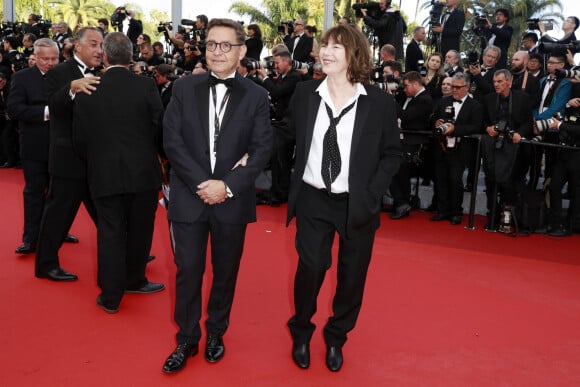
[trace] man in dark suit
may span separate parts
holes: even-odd
[[[419,62],[421,59],[424,63],[424,55],[422,50],[419,44],[424,40],[426,35],[424,27],[419,26],[415,28],[413,35],[413,39],[409,43],[406,49],[405,62],[405,72],[414,71],[419,71]]]
[[[501,51],[501,54],[497,63],[496,67],[500,69],[508,67],[507,53],[512,40],[513,29],[509,24],[509,11],[504,8],[496,9],[495,18],[496,23],[492,23],[485,17],[486,24],[483,30],[484,35],[488,45],[493,45],[499,47]]]
[[[126,33],[133,45],[137,45],[137,37],[143,33],[143,29],[141,20],[135,19],[135,10],[128,10],[126,11],[128,23],[127,33]]]
[[[468,140],[461,137],[482,132],[482,106],[474,99],[468,95],[469,85],[469,77],[464,73],[456,73],[452,78],[452,96],[442,98],[437,105],[434,112],[435,127],[440,128],[439,145],[433,148],[435,165],[435,184],[438,213],[430,219],[434,221],[450,220],[452,225],[460,225],[463,212],[462,206],[464,190],[463,191],[462,177],[466,166],[467,160],[464,144]]]
[[[172,93],[173,83],[174,79],[173,72],[173,66],[168,64],[158,64],[154,72],[155,80],[159,90],[164,109],[166,108],[169,103]]]
[[[198,353],[201,334],[200,320],[202,313],[202,281],[205,269],[208,235],[211,235],[211,256],[213,272],[213,281],[207,307],[205,360],[216,363],[224,356],[225,349],[222,337],[228,327],[247,224],[256,220],[254,181],[269,160],[272,148],[272,135],[267,94],[260,86],[236,73],[236,68],[246,52],[244,28],[238,23],[229,19],[212,19],[208,25],[206,41],[206,60],[212,72],[181,78],[174,83],[172,98],[164,117],[164,144],[166,155],[172,166],[170,180],[170,204],[168,213],[175,247],[175,260],[177,267],[175,307],[175,320],[179,328],[176,338],[177,347],[163,365],[163,372],[173,373],[183,369],[189,357]]]
[[[313,38],[308,36],[305,32],[305,21],[298,17],[294,22],[294,31],[292,35],[287,33],[284,37],[284,42],[291,54],[293,60],[306,63],[314,61],[311,55],[313,47]]]
[[[98,281],[101,293],[97,298],[97,305],[107,313],[116,313],[124,293],[154,293],[162,290],[165,285],[148,282],[145,273],[146,261],[151,245],[159,189],[161,185],[161,174],[158,157],[163,109],[159,93],[153,80],[133,74],[128,69],[132,54],[132,45],[128,38],[119,31],[107,35],[103,45],[106,70],[97,88],[89,95],[82,93],[76,95],[73,110],[73,145],[87,162],[87,176],[89,187],[97,212]]]
[[[23,195],[24,199],[24,231],[21,245],[16,249],[16,253],[27,254],[35,251],[49,179],[48,164],[49,142],[49,116],[48,101],[45,89],[45,74],[51,69],[58,64],[58,47],[55,42],[47,38],[35,40],[35,54],[37,58],[36,66],[15,73],[12,79],[10,94],[7,106],[7,112],[11,119],[18,121],[20,136],[20,150],[25,183]]]
[[[347,339],[347,335],[355,326],[362,304],[367,272],[371,258],[375,232],[379,226],[382,198],[400,163],[400,143],[396,120],[395,101],[386,93],[373,86],[364,86],[361,82],[368,82],[369,73],[361,69],[371,68],[369,56],[355,54],[359,51],[368,52],[368,42],[362,32],[349,26],[338,25],[326,31],[322,39],[320,55],[326,77],[324,81],[299,82],[290,105],[290,129],[296,133],[296,160],[291,185],[288,207],[287,224],[296,216],[296,248],[299,258],[294,283],[294,300],[295,312],[288,324],[293,341],[292,357],[298,367],[305,369],[310,366],[310,343],[315,327],[311,320],[317,309],[317,298],[326,273],[332,262],[332,247],[335,236],[339,236],[338,271],[335,294],[332,304],[332,314],[324,328],[324,338],[326,346],[326,366],[331,372],[339,371],[343,364],[342,348]]]
[[[390,186],[390,191],[393,198],[393,205],[394,211],[390,216],[391,219],[400,219],[408,216],[411,209],[410,201],[411,187],[411,176],[412,170],[420,156],[422,147],[429,142],[429,137],[424,134],[416,134],[404,133],[401,140],[403,153],[403,161],[397,173],[394,177]],[[403,76],[404,92],[407,98],[403,100],[401,106],[397,105],[397,116],[401,122],[401,129],[405,131],[428,131],[431,129],[430,124],[430,117],[433,110],[433,102],[429,93],[425,88],[423,84],[421,75],[417,72],[409,72]]]
[[[439,51],[444,57],[448,50],[454,49],[452,50],[460,51],[460,40],[464,25],[465,25],[465,15],[463,11],[457,7],[459,0],[447,0],[446,5],[446,11],[442,14],[441,26],[436,26],[432,27],[432,31],[440,34],[440,47]]]
[[[94,68],[101,65],[103,37],[99,29],[87,26],[78,31],[75,46],[74,58],[58,65],[46,75],[46,89],[49,100],[50,120],[49,172],[50,176],[49,189],[41,223],[35,263],[35,275],[40,278],[46,278],[57,281],[77,280],[77,276],[60,268],[58,256],[58,252],[66,235],[74,220],[81,202],[85,202],[85,207],[96,224],[96,211],[89,195],[86,177],[86,163],[73,151],[72,136],[73,100],[77,93],[91,93],[99,82],[99,78],[93,75]]]
[[[495,93],[488,94],[484,100],[484,114],[483,121],[485,130],[487,134],[482,137],[483,164],[485,175],[488,215],[489,219],[485,230],[496,231],[498,218],[497,213],[500,209],[497,205],[514,206],[522,186],[524,172],[523,159],[517,150],[518,144],[522,138],[531,138],[533,126],[531,101],[527,94],[518,90],[511,90],[513,76],[507,69],[500,69],[494,75],[494,85]],[[501,196],[501,202],[496,202]]]
[[[282,51],[273,57],[278,76],[274,79],[267,77],[265,69],[259,69],[258,73],[263,80],[262,85],[269,93],[271,101],[271,115],[274,134],[274,148],[271,161],[272,184],[268,193],[259,193],[258,203],[276,206],[287,202],[295,141],[294,134],[289,131],[286,113],[288,105],[296,86],[301,80],[300,74],[292,68],[292,61],[289,52]]]

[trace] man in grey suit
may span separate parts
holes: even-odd
[[[254,181],[272,155],[272,131],[270,123],[268,98],[265,90],[235,72],[239,62],[246,54],[244,30],[239,23],[228,19],[213,19],[208,25],[206,41],[206,59],[212,73],[183,77],[175,82],[172,97],[164,116],[164,146],[167,157],[171,163],[169,217],[175,249],[175,261],[177,266],[175,312],[174,318],[179,328],[176,338],[177,347],[163,365],[163,372],[172,373],[182,370],[188,358],[198,353],[198,343],[201,337],[200,325],[202,280],[205,268],[208,235],[211,235],[213,281],[207,308],[208,318],[206,322],[207,340],[204,358],[209,362],[217,362],[223,357],[225,350],[222,338],[228,327],[238,271],[243,248],[247,223],[256,221]]]

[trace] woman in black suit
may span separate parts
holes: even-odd
[[[324,338],[327,346],[326,363],[329,370],[338,372],[343,362],[342,349],[348,334],[354,327],[361,307],[368,266],[370,262],[375,232],[378,227],[383,195],[399,167],[401,154],[394,99],[379,89],[368,85],[372,64],[370,59],[368,42],[362,32],[351,26],[338,25],[325,32],[320,44],[320,59],[326,79],[299,83],[289,106],[290,116],[289,128],[296,136],[295,167],[290,187],[287,222],[296,217],[296,247],[299,257],[294,286],[294,299],[295,313],[288,323],[293,340],[292,357],[297,366],[304,369],[310,365],[310,341],[315,327],[311,320],[316,310],[317,297],[326,273],[332,262],[332,247],[335,236],[339,239],[337,281],[331,316],[324,328]]]
[[[261,52],[263,48],[262,35],[260,28],[257,24],[250,24],[247,28],[248,39],[246,39],[245,43],[247,48],[247,52],[246,57],[256,60],[260,60]]]
[[[425,87],[435,102],[441,98],[442,94],[441,85],[443,80],[446,76],[444,70],[443,61],[444,63],[443,56],[439,53],[434,51],[428,58],[426,64],[427,74],[423,78],[423,83]]]

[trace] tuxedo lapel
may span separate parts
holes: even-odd
[[[308,104],[307,103],[308,109],[306,122],[305,145],[305,157],[304,164],[308,160],[313,134],[316,118],[319,110],[321,98],[319,94],[314,89],[310,94]]]
[[[358,98],[355,120],[351,144],[350,159],[350,164],[353,165],[353,158],[355,154],[361,138],[367,120],[369,116],[371,116],[370,106],[368,102],[368,96],[361,94]]]
[[[231,94],[228,101],[222,122],[220,126],[220,132],[227,130],[228,124],[234,113],[237,107],[241,102],[245,93],[243,89],[243,85],[239,81],[238,77],[242,77],[237,73],[236,74]]]
[[[199,83],[195,87],[195,95],[199,96],[197,99],[189,102],[193,105],[191,111],[196,110],[199,112],[199,119],[202,127],[202,131],[206,144],[209,144],[209,96],[209,84],[207,80],[209,77],[209,72],[206,80]]]

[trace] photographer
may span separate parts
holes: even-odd
[[[277,76],[273,78],[267,75],[266,70],[261,68],[256,71],[262,80],[262,85],[269,93],[271,104],[271,111],[272,127],[274,131],[274,147],[271,162],[272,185],[269,192],[263,193],[257,198],[258,204],[266,204],[277,206],[287,202],[290,182],[290,178],[295,141],[294,135],[289,130],[286,114],[290,100],[301,77],[293,68],[290,53],[285,50],[276,53],[273,58]]]
[[[509,11],[504,8],[500,8],[495,11],[495,19],[496,23],[491,23],[487,17],[484,19],[486,23],[483,32],[487,42],[487,46],[493,45],[499,47],[501,51],[501,54],[497,63],[496,67],[502,69],[507,67],[507,52],[511,43],[513,29],[509,24]]]
[[[260,60],[263,47],[262,35],[260,27],[256,24],[251,24],[247,26],[247,31],[248,39],[246,39],[245,44],[247,48],[246,57],[255,60]]]
[[[383,68],[383,78],[386,84],[385,90],[394,97],[397,102],[401,105],[404,103],[407,97],[406,95],[400,86],[401,76],[403,72],[401,63],[397,61],[392,60],[384,63]]]
[[[575,32],[579,26],[580,21],[576,16],[571,16],[567,17],[562,26],[562,29],[565,34],[563,38],[558,40],[553,38],[548,35],[544,24],[542,21],[538,21],[538,27],[542,35],[540,41],[545,42],[563,44],[568,44],[573,41],[576,41],[577,39],[575,35]]]
[[[194,40],[189,40],[184,43],[184,56],[182,60],[178,53],[176,57],[179,66],[185,71],[192,72],[198,62],[202,61],[203,57],[202,52],[198,43]]]
[[[411,191],[410,182],[412,169],[421,161],[421,152],[424,145],[428,143],[429,139],[426,135],[422,134],[415,135],[406,133],[401,135],[403,157],[403,161],[397,174],[394,176],[390,186],[390,191],[393,198],[393,205],[394,211],[390,216],[391,219],[400,219],[408,216],[411,210],[410,199]],[[407,98],[402,105],[397,104],[397,117],[400,121],[400,126],[403,131],[427,131],[430,129],[429,124],[429,118],[433,110],[433,102],[429,94],[423,84],[422,79],[419,73],[412,71],[404,75],[402,80],[404,88],[404,92]]]
[[[545,232],[552,236],[562,237],[570,235],[572,230],[580,231],[580,149],[576,150],[561,149],[553,166],[551,183],[549,184],[550,206],[548,221],[548,226]],[[552,119],[549,129],[557,131],[560,144],[569,146],[580,147],[580,82],[573,80],[573,98],[567,103],[566,116],[564,121]],[[571,195],[568,216],[564,220],[562,205],[562,191],[566,182],[568,182],[568,191]]]
[[[33,34],[38,38],[42,36],[43,34],[39,24],[39,21],[43,18],[39,15],[31,13],[28,18],[28,27],[26,28],[24,32]]]
[[[413,35],[413,39],[409,43],[406,48],[405,61],[405,72],[414,71],[419,71],[419,61],[424,61],[425,58],[422,50],[420,45],[424,40],[426,36],[425,27],[419,26],[415,28]]]
[[[396,49],[393,45],[389,44],[385,44],[380,48],[379,57],[380,61],[380,65],[384,65],[386,63],[390,61],[395,61],[396,59]]]
[[[469,87],[469,76],[463,73],[456,73],[451,79],[452,96],[445,97],[441,99],[434,110],[435,132],[438,136],[439,146],[433,147],[435,191],[438,213],[430,219],[436,221],[450,220],[451,224],[456,225],[461,223],[463,211],[462,206],[464,193],[462,180],[464,171],[468,160],[465,145],[470,141],[461,137],[468,135],[482,133],[483,108],[479,103],[468,95]]]
[[[166,23],[164,26],[164,34],[167,39],[173,46],[173,52],[170,54],[174,55],[177,53],[183,54],[183,50],[185,42],[183,33],[179,32],[173,33],[170,28],[170,24]]]
[[[135,46],[137,43],[137,37],[143,33],[143,28],[141,20],[135,19],[135,11],[131,10],[126,10],[126,15],[127,15],[126,19],[128,22],[127,36],[133,44]]]
[[[482,138],[482,149],[486,188],[488,215],[489,219],[485,229],[489,231],[497,231],[499,217],[497,216],[502,206],[513,206],[517,203],[518,193],[522,190],[525,171],[523,159],[518,151],[518,144],[522,138],[530,138],[532,134],[532,110],[529,96],[520,90],[511,90],[513,75],[507,69],[501,69],[494,73],[493,78],[495,93],[488,94],[484,99],[484,125],[486,133]]]
[[[396,59],[402,59],[403,55],[402,50],[402,35],[406,27],[399,11],[391,6],[391,0],[379,0],[379,10],[370,14],[367,5],[370,4],[356,4],[352,7],[361,13],[365,24],[374,30],[374,35],[379,39],[379,47],[382,47],[386,44],[391,44],[396,47],[400,48],[397,53]]]
[[[109,21],[105,18],[99,18],[97,22],[98,24],[97,26],[102,32],[104,38],[108,33],[109,31]]]
[[[538,37],[536,33],[534,32],[528,32],[523,35],[522,40],[521,46],[523,50],[525,50],[530,54],[537,53],[539,48],[538,47]]]
[[[481,60],[482,64],[480,66],[479,61],[469,63],[468,71],[472,77],[472,82],[470,92],[481,104],[486,95],[494,91],[494,85],[493,76],[497,69],[496,65],[502,51],[497,47],[489,44],[484,51]]]
[[[139,46],[140,53],[139,60],[146,62],[150,72],[152,72],[154,67],[165,62],[160,56],[156,55],[151,44],[152,43],[144,43]]]
[[[303,62],[312,62],[311,54],[313,47],[313,38],[308,36],[305,32],[305,21],[301,18],[297,18],[293,24],[293,34],[289,34],[288,23],[284,24],[284,32],[285,34],[283,38],[285,44],[291,54],[291,59]]]
[[[197,38],[197,40],[201,42],[205,42],[206,37],[206,33],[208,22],[208,18],[205,14],[201,14],[196,16],[195,30],[195,34]]]
[[[521,90],[527,93],[532,100],[536,100],[539,89],[539,80],[528,71],[527,68],[529,57],[528,52],[522,50],[514,53],[512,58],[511,67],[511,71],[513,75],[512,89],[517,90]]]
[[[446,5],[446,12],[442,15],[441,26],[432,26],[432,31],[441,34],[440,48],[439,52],[444,56],[450,50],[460,51],[460,40],[464,25],[465,25],[465,15],[463,11],[457,8],[459,0],[447,0]]]
[[[29,56],[34,53],[34,43],[37,39],[35,35],[31,33],[27,33],[23,35],[22,41],[23,49],[22,53],[27,60]]]

